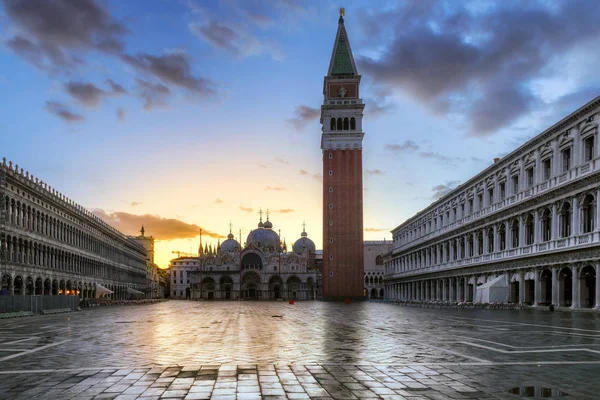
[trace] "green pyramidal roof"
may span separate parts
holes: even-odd
[[[357,75],[354,61],[344,25],[343,18],[340,18],[337,34],[329,70],[329,76],[338,75]]]

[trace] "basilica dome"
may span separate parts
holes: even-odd
[[[261,220],[261,222],[258,229],[252,230],[249,234],[246,241],[246,246],[253,245],[257,247],[267,248],[275,250],[279,249],[280,244],[280,240],[279,236],[276,232],[272,230],[272,223],[268,220],[263,224]]]
[[[230,233],[227,240],[226,240],[222,243],[220,248],[221,252],[233,252],[240,251],[241,247],[239,243],[235,240],[233,235],[234,234]]]
[[[316,249],[316,247],[313,241],[307,237],[307,232],[303,231],[300,238],[293,244],[293,248],[292,248],[294,253],[299,254],[303,253],[305,249],[313,253],[315,253]]]

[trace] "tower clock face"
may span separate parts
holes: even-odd
[[[338,91],[338,95],[343,98],[347,96],[348,91],[343,85]]]

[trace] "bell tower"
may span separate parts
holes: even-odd
[[[363,298],[363,279],[364,274],[363,257],[363,198],[362,175],[362,142],[364,134],[362,130],[362,122],[364,106],[359,91],[361,77],[357,71],[344,23],[344,9],[341,7],[337,32],[327,76],[325,76],[323,89],[324,99],[321,109],[321,120],[322,128],[321,147],[323,155],[323,298],[328,299]]]

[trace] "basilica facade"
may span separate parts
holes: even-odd
[[[386,298],[399,301],[450,302],[494,302],[577,308],[600,308],[600,159],[600,147],[597,142],[600,122],[600,98],[599,96],[502,158],[486,169],[400,225],[393,230],[393,249],[384,256]]]
[[[171,298],[215,300],[268,300],[287,299],[310,300],[320,296],[320,274],[315,267],[315,245],[304,229],[300,237],[293,245],[290,252],[287,248],[287,244],[281,240],[269,218],[263,223],[261,218],[257,228],[249,233],[243,247],[235,238],[231,231],[225,241],[214,248],[200,245],[197,257],[181,257],[171,260],[170,266],[171,276]]]

